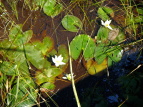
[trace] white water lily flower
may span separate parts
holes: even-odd
[[[52,61],[54,62],[56,67],[58,67],[60,65],[66,65],[64,64],[66,63],[62,62],[63,58],[61,55],[57,56],[56,54],[54,59],[54,57],[52,57]]]
[[[69,74],[65,74],[65,76],[61,78],[66,79],[70,81],[71,81],[72,77],[72,75],[73,75],[74,78],[76,76],[74,74]]]
[[[112,20],[106,20],[104,23],[103,20],[101,20],[101,24],[110,29],[111,30],[113,30],[110,25],[111,21]]]

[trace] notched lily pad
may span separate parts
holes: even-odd
[[[43,67],[43,63],[44,65],[45,60],[40,51],[35,48],[32,44],[26,44],[25,47],[27,59],[29,61],[38,69],[42,69]]]
[[[15,26],[11,28],[8,36],[10,41],[12,41],[16,38],[16,34],[17,36],[20,32],[21,35],[22,31],[22,24],[18,24],[20,25],[15,25]]]
[[[100,29],[98,30],[96,42],[99,43],[107,43],[108,41],[108,37],[110,29],[109,31],[109,29],[104,27],[100,27]]]
[[[36,71],[35,78],[36,83],[42,88],[50,89],[54,89],[55,88],[54,81],[55,83],[55,78],[63,72],[63,70],[59,68],[48,68],[50,69],[45,69],[41,71]]]
[[[55,0],[46,0],[48,1],[44,4],[43,9],[44,13],[49,16],[54,17],[58,15],[62,10],[63,9],[63,5],[59,3]]]
[[[83,25],[80,19],[72,15],[68,15],[64,16],[64,18],[62,20],[62,24],[65,29],[72,32],[76,32],[80,29],[82,29]]]
[[[90,75],[94,75],[102,71],[107,68],[107,60],[106,59],[100,64],[99,64],[95,61],[92,59],[89,60],[84,64],[87,70],[87,71]]]
[[[45,55],[49,52],[54,48],[54,42],[52,38],[47,36],[47,37],[44,38],[42,42],[40,41],[36,41],[32,43],[37,50],[41,51],[42,54]]]
[[[108,55],[108,66],[110,66],[116,63],[121,60],[123,52],[124,51],[120,48],[122,47],[116,47],[112,49],[109,49],[107,53]]]
[[[103,44],[99,44],[101,45],[97,45],[95,48],[95,60],[96,60],[98,64],[100,64],[104,61],[107,56],[106,51],[108,48],[108,47]]]
[[[104,44],[101,44],[97,46],[96,45],[95,52],[96,50],[95,55],[95,59],[99,65],[100,64],[107,58],[108,58],[108,66],[110,66],[117,62],[121,60],[122,56],[122,50],[121,46],[111,46],[113,47],[109,46],[108,46]]]
[[[9,35],[9,39],[12,43],[13,44],[17,46],[24,44],[28,42],[30,42],[28,41],[32,38],[33,32],[34,31],[30,30],[23,32],[22,30],[22,26],[20,23],[19,25],[15,25],[10,31],[8,37]]]
[[[60,45],[58,48],[58,53],[60,56],[61,54],[63,58],[63,62],[66,63],[68,62],[69,58],[69,53],[67,47],[64,45]]]
[[[114,17],[114,13],[113,9],[112,9],[109,7],[105,6],[101,8],[104,10],[105,14],[106,13],[112,17]]]
[[[46,89],[51,90],[55,89],[56,86],[54,84],[50,82],[47,82],[43,84],[39,87],[42,88]]]
[[[93,58],[95,50],[95,44],[92,38],[89,36],[85,34],[81,34],[77,36],[71,41],[70,45],[70,49],[72,58],[76,60],[80,55],[83,50],[83,55],[85,60],[87,60],[91,58]]]
[[[0,63],[0,70],[3,74],[7,75],[11,75],[11,76],[15,75],[19,75],[17,73],[16,67],[18,66],[10,63],[11,62],[3,61],[4,62]]]
[[[104,11],[102,7],[100,7],[97,12],[99,17],[103,20],[105,21],[110,19],[106,12]]]

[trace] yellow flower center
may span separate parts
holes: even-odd
[[[105,24],[106,27],[110,26],[108,25],[110,24]]]

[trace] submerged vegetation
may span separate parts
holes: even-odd
[[[130,47],[137,49],[136,52],[142,53],[142,38],[143,32],[142,28],[143,18],[143,1],[126,0],[112,1],[115,7],[110,6],[108,0],[93,1],[91,0],[71,0],[67,1],[61,0],[11,0],[2,0],[0,3],[0,17],[1,15],[0,24],[1,29],[0,46],[0,94],[1,92],[0,101],[0,106],[4,107],[8,106],[10,107],[33,106],[35,105],[40,106],[41,103],[45,102],[47,106],[50,106],[41,95],[43,91],[53,103],[58,107],[58,105],[52,98],[56,86],[55,82],[59,79],[62,81],[66,81],[71,82],[78,107],[87,107],[87,105],[104,107],[108,105],[108,101],[102,100],[103,96],[98,94],[98,91],[102,92],[104,90],[100,90],[100,87],[91,89],[91,93],[87,97],[88,101],[83,101],[80,105],[80,100],[76,91],[75,83],[76,77],[72,64],[76,62],[81,63],[85,69],[85,74],[90,75],[95,75],[105,70],[108,78],[113,75],[107,69],[119,63],[126,52],[132,49]],[[141,61],[136,69],[133,68],[130,72],[126,72],[121,77],[117,76],[117,81],[122,91],[122,96],[115,95],[107,98],[112,100],[112,97],[119,99],[115,105],[121,107],[127,107],[133,100],[138,99],[136,106],[142,105],[143,98],[139,95],[142,88],[141,84],[142,82],[142,72],[134,72],[141,68],[143,62]],[[74,8],[80,9],[79,14],[74,13]],[[68,35],[60,35],[60,31],[67,33]],[[56,26],[55,20],[61,21]],[[49,29],[45,30],[45,26],[50,26]],[[116,2],[120,4],[120,7],[116,6]],[[67,71],[70,67],[70,72],[68,75]],[[40,33],[36,34],[37,28]],[[57,31],[60,25],[61,27],[59,31]],[[74,35],[71,39],[70,34]],[[57,42],[61,39],[62,43]],[[89,16],[94,13],[95,16]],[[42,24],[43,25],[35,26],[35,25]],[[41,14],[41,19],[38,19]],[[58,32],[60,36],[58,38]],[[44,22],[42,22],[44,18]]]

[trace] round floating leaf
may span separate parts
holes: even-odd
[[[0,70],[3,74],[8,75],[15,76],[13,75],[18,75],[17,72],[16,67],[18,66],[10,63],[11,62],[3,61],[4,62],[0,63]]]
[[[107,58],[108,58],[108,66],[110,66],[117,62],[121,60],[122,56],[122,50],[120,46],[111,46],[113,47],[109,46],[102,44],[101,44],[97,46],[96,45],[95,52],[96,50],[95,55],[95,59],[99,65],[100,64]]]
[[[63,70],[59,68],[48,68],[50,69],[46,69],[45,68],[44,73],[48,78],[53,78],[59,75],[63,72]]]
[[[46,89],[51,90],[55,89],[55,85],[52,83],[48,82],[43,84],[39,87]]]
[[[10,41],[13,41],[16,37],[17,35],[22,33],[22,24],[18,24],[20,25],[15,25],[15,26],[11,28],[8,36]]]
[[[26,43],[32,38],[33,32],[32,30],[29,30],[25,32],[22,32],[22,25],[17,25],[15,26],[11,29],[9,34],[9,38],[13,45],[14,44],[18,46]]]
[[[36,71],[35,78],[36,83],[39,85],[41,85],[43,83],[49,82],[54,83],[55,79],[55,77],[47,77],[47,76],[46,72],[42,71]],[[46,69],[46,71],[47,71],[47,70]]]
[[[99,64],[95,61],[91,59],[89,60],[85,63],[85,68],[86,66],[87,71],[90,75],[94,75],[102,71],[107,68],[107,60],[105,60],[100,64]]]
[[[0,42],[0,48],[3,55],[4,53],[4,56],[8,58],[10,61],[17,62],[21,62],[25,61],[25,56],[24,55],[23,48],[21,46],[17,47],[14,45],[12,44],[11,46],[11,42],[7,39],[3,40],[5,41]]]
[[[37,0],[35,1],[37,6],[35,7],[40,6],[42,9],[47,0]],[[34,1],[33,2],[34,4]],[[36,8],[36,10],[37,10],[37,9]]]
[[[102,6],[103,11],[108,14],[112,17],[114,17],[114,13],[113,9],[112,9],[109,7],[104,6],[103,8]]]
[[[107,51],[108,57],[108,66],[110,66],[117,62],[121,60],[123,52],[123,51],[120,47],[116,47],[112,49],[110,49]]]
[[[77,36],[71,41],[70,45],[70,49],[72,58],[76,60],[80,55],[82,50],[82,42],[81,37]]]
[[[45,37],[43,40],[41,50],[44,56],[45,55],[46,55],[47,52],[51,51],[54,47],[54,42],[52,38],[50,37]]]
[[[81,34],[77,36],[71,41],[70,45],[70,49],[72,58],[76,60],[78,58],[82,51],[83,51],[83,55],[86,61],[87,60],[91,58],[93,58],[95,50],[95,44],[92,38],[89,36],[85,34]]]
[[[9,48],[7,52],[7,54],[5,54],[9,60],[14,62],[17,63],[23,63],[26,59],[24,53],[24,51],[22,47],[19,47],[15,49],[13,48]]]
[[[54,42],[52,38],[50,37],[45,37],[43,40],[43,42],[39,41],[36,41],[32,43],[35,47],[37,49],[40,51],[42,51],[40,52],[44,55],[46,55],[48,51],[49,53],[54,47]]]
[[[100,7],[97,12],[99,17],[103,20],[106,21],[106,20],[110,20],[109,16],[107,14],[103,9],[104,8]]]
[[[58,53],[60,56],[61,54],[63,58],[63,62],[66,63],[68,62],[69,58],[69,53],[66,46],[64,45],[60,45],[58,48]]]
[[[32,44],[27,44],[25,45],[26,55],[27,59],[38,69],[42,69],[43,67],[43,63],[44,65],[45,60],[40,51],[35,48]]]
[[[49,16],[54,17],[59,14],[62,10],[63,9],[63,5],[59,3],[58,4],[56,0],[46,0],[48,1],[44,4],[43,9],[44,13]]]
[[[82,29],[83,25],[80,19],[72,15],[68,15],[64,16],[64,18],[62,20],[62,24],[65,29],[72,32],[76,32],[80,29]]]
[[[100,29],[98,30],[96,42],[99,43],[104,43],[108,42],[108,35],[110,30],[109,29],[104,27],[100,27]]]
[[[58,68],[48,68],[50,69],[45,69],[41,72],[42,71],[36,71],[35,77],[36,81],[37,84],[40,85],[43,83],[50,82],[50,83],[54,83],[55,79],[56,76],[60,75],[63,71],[62,69]]]
[[[118,43],[121,42],[125,39],[125,34],[123,32],[119,32],[118,36],[114,39],[116,40],[113,40],[114,43],[114,41]]]
[[[95,60],[96,60],[98,64],[100,64],[104,61],[107,56],[106,51],[108,48],[108,47],[103,44],[101,44],[95,47]]]
[[[33,33],[33,31],[32,30],[28,30],[24,32],[23,33],[23,37],[21,38],[23,43],[25,44],[25,43],[29,42],[32,37]]]

